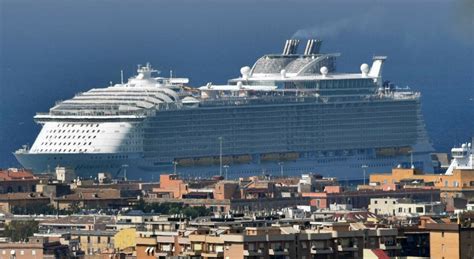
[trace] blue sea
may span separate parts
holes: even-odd
[[[383,71],[384,77],[401,87],[408,86],[422,93],[422,110],[430,137],[436,150],[446,152],[454,145],[470,140],[474,135],[474,0],[415,1],[298,1],[284,1],[270,0],[256,1],[178,0],[172,1],[132,0],[53,0],[0,0],[0,167],[19,166],[11,153],[25,144],[32,144],[40,128],[32,119],[36,112],[45,112],[59,100],[70,98],[76,93],[95,87],[102,87],[120,80],[120,70],[124,70],[126,76],[134,75],[136,65],[150,62],[167,76],[171,69],[176,77],[189,77],[191,86],[202,86],[208,82],[223,83],[229,78],[238,76],[240,67],[250,65],[262,54],[281,52],[285,40],[291,38],[319,38],[323,40],[322,52],[342,52],[338,65],[338,71],[359,71],[360,63],[370,63],[373,55],[389,56]]]

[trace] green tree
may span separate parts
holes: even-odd
[[[20,206],[14,206],[12,209],[12,213],[15,214],[23,214],[27,215],[38,214],[42,214],[53,215],[57,213],[57,210],[52,205],[36,204],[30,204],[30,205],[26,207]]]
[[[70,204],[68,212],[70,212],[70,214],[72,214],[77,213],[81,211],[81,207],[78,201],[75,201]]]
[[[11,221],[11,223],[5,226],[5,230],[4,232],[6,237],[9,237],[12,241],[16,242],[21,241],[25,241],[29,238],[27,237],[33,236],[34,233],[38,232],[38,222],[33,220],[21,221],[17,220],[15,221]]]

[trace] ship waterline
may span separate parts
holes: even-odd
[[[360,177],[361,167],[367,167],[367,172],[383,172],[400,165],[421,167],[426,171],[432,171],[430,155],[432,149],[427,136],[421,112],[420,94],[407,89],[399,89],[382,79],[381,72],[385,57],[375,57],[372,66],[362,64],[360,73],[337,73],[335,61],[338,54],[319,54],[320,41],[309,40],[304,54],[296,54],[299,41],[291,40],[286,43],[283,54],[264,55],[251,67],[242,67],[240,78],[232,79],[225,85],[208,85],[198,88],[186,87],[188,79],[153,77],[154,70],[149,66],[139,67],[137,76],[130,78],[127,82],[104,88],[96,88],[59,103],[46,114],[37,114],[34,119],[43,126],[33,146],[16,151],[15,156],[23,166],[41,172],[60,166],[73,167],[79,175],[87,176],[106,171],[119,174],[125,167],[130,178],[149,178],[159,173],[174,171],[193,177],[226,173],[230,178],[263,173],[290,175],[311,172],[352,179]]]

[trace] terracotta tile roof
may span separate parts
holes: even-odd
[[[65,195],[57,198],[57,200],[68,200],[72,201],[85,200],[104,200],[117,199],[115,200],[124,199],[120,196],[120,192],[119,190],[111,189],[82,189],[78,190],[75,190],[75,192],[71,194]]]
[[[383,250],[379,249],[372,249],[373,254],[379,259],[390,259],[390,258]]]
[[[50,198],[45,196],[41,193],[33,193],[22,192],[18,193],[12,193],[0,194],[0,201],[17,200],[21,200],[44,199],[48,199]]]
[[[31,171],[24,169],[18,169],[12,168],[10,169],[4,169],[0,170],[0,180],[6,181],[17,180],[36,179],[38,178],[36,177],[35,177]]]

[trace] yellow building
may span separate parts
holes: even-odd
[[[134,228],[126,228],[128,229],[123,229],[117,232],[114,237],[114,246],[116,250],[122,251],[131,248],[135,248],[136,244],[136,229]]]

